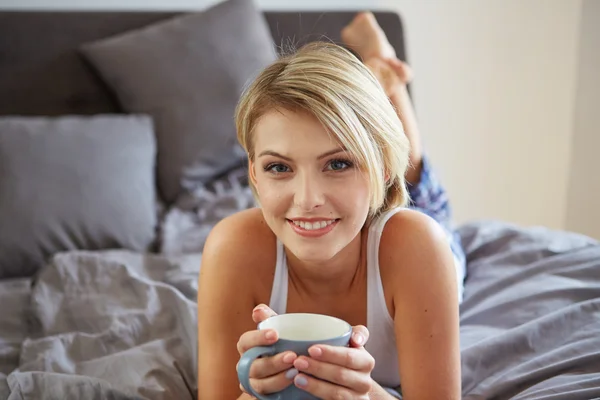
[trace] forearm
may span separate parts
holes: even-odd
[[[369,394],[369,399],[372,400],[397,400],[397,398],[392,395],[388,392],[376,382],[373,382],[372,390]]]
[[[406,85],[400,85],[396,91],[389,97],[394,105],[401,121],[406,135],[409,140],[411,146],[410,153],[410,165],[405,177],[410,184],[417,184],[419,180],[420,174],[422,157],[423,157],[419,130],[415,112]]]
[[[252,400],[256,398],[245,393],[243,393],[235,400]]]

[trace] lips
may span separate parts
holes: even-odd
[[[292,220],[287,218],[287,221],[293,230],[298,234],[305,237],[317,237],[322,236],[330,232],[336,226],[340,219],[296,219]]]

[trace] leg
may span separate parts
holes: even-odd
[[[418,184],[423,156],[422,153],[420,135],[415,113],[406,86],[412,78],[412,73],[408,65],[397,59],[393,48],[371,12],[361,12],[342,30],[341,35],[344,44],[358,53],[367,67],[372,71],[377,78],[396,109],[405,131],[411,145],[410,166],[406,176],[407,182],[413,185]]]
[[[375,19],[372,13],[359,13],[355,18],[342,32],[342,39],[346,45],[358,53],[367,67],[372,71],[395,107],[411,146],[410,165],[406,178],[411,199],[411,207],[428,215],[437,221],[444,229],[455,258],[459,283],[459,299],[462,300],[462,280],[465,274],[465,255],[460,242],[460,238],[453,228],[451,221],[451,209],[447,193],[436,177],[422,150],[420,135],[415,112],[407,89],[407,85],[413,76],[409,66],[396,58],[394,51]]]
[[[412,72],[406,63],[395,58],[384,61],[380,59],[372,60],[367,60],[365,63],[372,71],[377,70],[371,65],[379,65],[377,69],[383,72],[374,72],[376,76],[384,86],[385,90],[396,109],[397,114],[401,121],[406,135],[409,140],[411,146],[410,161],[410,165],[406,175],[407,182],[411,185],[417,185],[420,180],[423,158],[423,153],[420,134],[416,116],[411,99],[408,92],[407,85],[412,77]],[[397,79],[385,78],[390,75],[395,76]]]

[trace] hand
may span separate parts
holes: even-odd
[[[345,399],[368,400],[373,384],[371,373],[375,364],[374,358],[363,348],[368,339],[369,333],[365,326],[354,326],[351,340],[350,347],[319,345],[312,346],[309,350],[310,357],[299,356],[293,363],[295,368],[300,372],[294,379],[294,385],[324,400]]]
[[[281,391],[293,383],[293,378],[297,375],[297,370],[293,368],[293,363],[296,359],[297,355],[289,350],[271,357],[266,357],[257,359],[252,363],[249,374],[250,378],[250,384],[257,393],[264,394],[268,394]],[[275,343],[278,339],[278,335],[275,330],[270,329],[266,330],[255,330],[246,332],[242,334],[238,342],[237,347],[240,356],[249,349],[258,346],[267,346]],[[259,305],[253,310],[252,317],[256,324],[271,316],[277,315],[275,312],[265,305]],[[240,385],[240,391],[247,393],[241,384]]]

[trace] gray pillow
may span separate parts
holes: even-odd
[[[76,249],[89,250],[120,248],[143,251],[153,244],[156,234],[156,222],[155,165],[156,149],[151,117],[145,116],[117,116],[101,115],[92,117],[65,116],[61,117],[0,117],[0,278],[32,275],[56,252]]]
[[[251,0],[228,0],[204,11],[180,16],[133,31],[83,46],[82,52],[117,96],[123,108],[128,112],[150,114],[155,118],[158,150],[158,181],[160,194],[167,204],[172,203],[182,191],[207,182],[242,162],[245,155],[237,143],[233,118],[235,107],[245,84],[263,68],[276,59],[275,47],[264,17]]]

